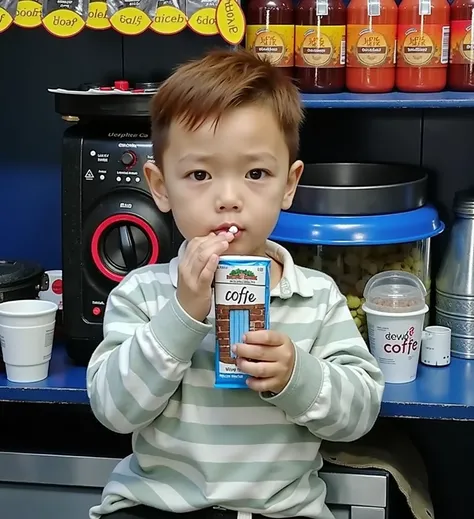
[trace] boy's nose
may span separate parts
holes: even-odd
[[[217,206],[218,212],[233,211],[240,211],[242,207],[242,203],[238,201],[234,199],[235,200],[229,200],[227,201],[222,199],[218,201]]]
[[[242,208],[242,202],[235,189],[232,189],[230,186],[220,190],[216,200],[216,204],[218,212],[233,211],[240,211]]]

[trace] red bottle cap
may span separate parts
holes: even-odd
[[[125,91],[129,90],[129,82],[125,80],[114,81],[114,88],[120,90]]]

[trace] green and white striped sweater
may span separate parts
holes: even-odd
[[[214,389],[214,357],[215,341],[212,312],[207,323],[197,322],[182,310],[176,298],[177,266],[185,244],[171,263],[144,267],[129,274],[109,295],[104,322],[104,339],[92,356],[87,373],[88,392],[94,414],[107,428],[120,433],[133,433],[133,453],[118,464],[104,490],[101,505],[91,508],[90,517],[95,519],[123,508],[141,504],[172,512],[186,512],[213,506],[278,518],[298,516],[321,519],[333,517],[325,504],[326,487],[317,474],[323,464],[319,449],[322,440],[353,441],[370,431],[379,413],[383,388],[382,374],[360,335],[347,307],[345,299],[331,278],[319,272],[295,266],[288,250],[270,241],[266,253],[283,264],[283,276],[278,286],[273,289],[270,316],[271,328],[286,333],[296,345],[296,363],[289,385],[276,396],[266,397],[248,389]]]

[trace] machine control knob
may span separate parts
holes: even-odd
[[[123,165],[127,167],[131,167],[135,165],[137,161],[137,158],[134,152],[130,151],[125,151],[127,152],[124,152],[121,158],[121,161]]]

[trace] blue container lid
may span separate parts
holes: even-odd
[[[274,241],[307,244],[336,245],[378,245],[413,242],[433,237],[443,232],[445,225],[439,219],[437,210],[432,205],[427,205],[411,211],[381,215],[357,216],[343,216],[311,215],[282,212],[270,237]]]

